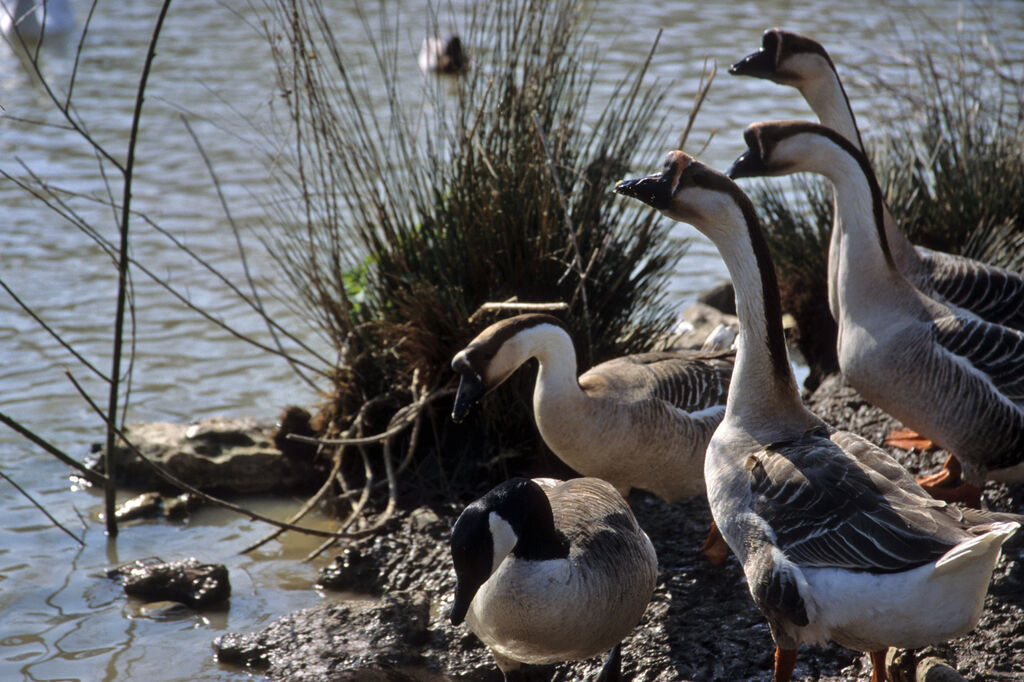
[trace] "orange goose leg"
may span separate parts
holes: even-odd
[[[916,448],[925,451],[934,448],[935,444],[912,429],[906,428],[902,428],[898,429],[894,428],[884,442],[887,445],[898,447],[902,449],[909,450]]]
[[[730,550],[714,520],[712,520],[710,526],[707,538],[698,550],[714,566],[720,566],[726,561]]]
[[[962,467],[960,462],[954,455],[950,455],[940,471],[917,479],[917,483],[928,493],[933,497],[948,502],[957,502],[980,510],[981,488],[961,481]]]
[[[872,664],[872,674],[869,682],[888,682],[889,678],[886,669],[886,657],[887,649],[870,652]]]
[[[773,682],[790,682],[797,657],[797,649],[782,649],[777,647],[775,652],[774,665],[774,673]]]

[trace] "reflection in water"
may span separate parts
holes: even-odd
[[[0,480],[0,679],[168,679],[167,661],[175,660],[172,678],[238,680],[247,675],[215,664],[209,642],[226,630],[254,631],[282,613],[318,603],[316,567],[296,562],[319,542],[290,536],[253,557],[236,552],[262,536],[267,529],[219,510],[200,510],[186,526],[140,522],[126,527],[115,544],[106,542],[96,518],[101,506],[98,493],[68,491],[67,469],[7,431],[0,431],[0,467],[88,543],[80,549],[4,482]],[[660,26],[665,29],[650,77],[671,85],[668,115],[684,123],[706,57],[715,61],[719,73],[690,138],[697,146],[712,138],[701,159],[722,169],[744,148],[739,132],[754,119],[811,117],[801,97],[790,89],[725,75],[726,66],[759,46],[762,30],[776,25],[813,35],[829,49],[845,81],[868,139],[879,136],[877,109],[886,105],[884,95],[866,90],[856,75],[862,70],[901,75],[899,37],[944,44],[958,24],[970,32],[984,27],[967,11],[943,0],[920,2],[917,10],[888,10],[883,2],[749,2],[595,3],[589,39],[604,61],[592,97],[608,97],[623,71],[642,63]],[[210,180],[179,118],[185,113],[217,170],[242,235],[250,238],[265,215],[258,199],[272,190],[256,139],[280,101],[275,92],[273,65],[264,39],[245,23],[259,20],[253,9],[195,0],[176,0],[167,21],[146,103],[134,203],[237,282],[244,281],[235,244]],[[135,276],[138,337],[131,419],[185,421],[216,414],[270,418],[286,403],[310,404],[316,397],[282,362],[237,340],[194,315],[150,279]],[[94,241],[7,180],[0,179],[4,220],[0,228],[0,278],[105,372],[114,304],[110,263]],[[85,372],[6,295],[0,293],[0,408],[80,458],[101,435],[97,422],[61,374],[66,364],[97,394],[104,384]],[[21,176],[20,161],[67,191],[69,205],[114,240],[111,212],[94,199],[105,196],[91,151],[66,128],[25,126],[14,118],[58,120],[47,113],[47,98],[7,46],[0,45],[1,169]],[[123,156],[139,70],[153,21],[153,2],[130,0],[98,9],[74,91],[78,115],[101,143]],[[140,617],[141,608],[104,574],[105,568],[153,554],[228,564],[233,588],[230,608],[182,617]],[[225,283],[211,277],[157,232],[137,221],[132,254],[217,316],[269,342],[261,323],[225,294]],[[671,294],[681,303],[726,275],[715,250],[701,239],[693,246]],[[414,93],[423,81],[415,57],[423,36],[421,2],[406,2],[397,39],[410,55],[402,86]],[[348,3],[329,3],[339,40],[349,53],[366,62],[373,58]],[[1024,16],[1016,2],[988,6],[1003,45],[1024,51]],[[44,72],[62,93],[73,65],[73,51],[47,50],[43,56]],[[319,350],[325,346],[299,317],[279,304],[272,311]],[[247,250],[250,268],[266,284],[278,276],[264,253]],[[288,501],[265,500],[265,512],[284,518],[294,506]],[[658,167],[660,159],[636,159],[638,171]],[[680,225],[678,238],[697,235]]]

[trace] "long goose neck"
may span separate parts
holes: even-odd
[[[752,204],[745,194],[737,190],[731,201],[723,203],[715,213],[705,214],[705,226],[724,226],[718,229],[709,229],[705,232],[715,243],[722,256],[733,282],[740,330],[737,345],[737,353],[727,401],[726,419],[773,419],[780,415],[794,416],[802,422],[810,415],[803,406],[789,361],[781,319],[781,306],[776,275],[768,247]]]
[[[839,133],[866,154],[863,143],[849,99],[833,64],[829,61],[826,68],[822,68],[818,76],[801,81],[797,87],[821,123]]]
[[[799,84],[798,88],[821,123],[839,133],[853,144],[867,157],[867,153],[847,94],[833,64],[829,60],[827,68],[823,68],[817,78],[807,79]],[[883,202],[883,218],[888,243],[894,259],[901,269],[912,268],[919,263],[919,256]],[[833,232],[833,246],[838,236]],[[833,300],[830,292],[830,305]]]
[[[834,286],[839,296],[840,315],[846,314],[844,308],[863,306],[877,307],[879,290],[886,291],[887,295],[896,295],[907,290],[909,285],[898,269],[888,243],[884,222],[884,204],[879,186],[873,172],[862,154],[855,155],[832,145],[823,167],[834,185],[836,201],[834,231],[839,237],[839,252],[835,273],[830,272],[830,296]]]
[[[570,336],[564,329],[550,325],[542,325],[527,331],[525,340],[531,357],[536,357],[539,363],[539,369],[534,394],[535,411],[548,401],[579,401],[585,398],[577,379],[578,372],[576,351]]]

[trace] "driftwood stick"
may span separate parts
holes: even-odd
[[[43,449],[77,471],[92,484],[99,486],[104,486],[106,482],[106,477],[90,469],[62,451],[15,420],[4,413],[0,413],[0,421],[39,447]]]
[[[25,490],[6,474],[0,470],[0,477],[6,480],[44,514],[54,525],[76,541],[79,545],[84,546],[85,542],[80,538],[75,535],[63,525],[54,517],[37,501]]]

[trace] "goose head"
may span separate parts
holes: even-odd
[[[808,82],[834,72],[834,67],[828,54],[818,42],[799,34],[775,28],[764,31],[761,49],[748,55],[730,67],[729,74],[740,75],[766,79],[780,84],[799,87]]]
[[[499,321],[486,328],[463,349],[455,355],[451,363],[451,368],[461,376],[451,418],[456,422],[461,422],[472,407],[478,400],[501,384],[536,352],[527,332],[543,325],[551,325],[565,331],[565,325],[554,316],[543,314],[525,314]]]
[[[465,508],[454,525],[450,542],[450,547],[457,580],[450,620],[454,626],[463,622],[473,599],[479,589],[509,555],[526,560],[568,555],[568,543],[556,530],[551,505],[543,489],[534,481],[524,478],[513,478],[499,485]]]
[[[617,193],[640,200],[652,206],[668,217],[696,226],[715,241],[713,233],[721,230],[715,217],[749,203],[745,197],[740,198],[742,191],[726,176],[712,169],[681,151],[677,150],[667,153],[662,173],[636,179],[619,181],[614,189]]]
[[[867,160],[860,151],[839,133],[823,125],[800,121],[772,121],[750,124],[743,133],[747,148],[734,162],[727,173],[733,179],[753,177],[789,175],[798,172],[815,172],[831,177],[835,170],[833,161],[836,157],[830,145],[838,148],[871,173]]]

